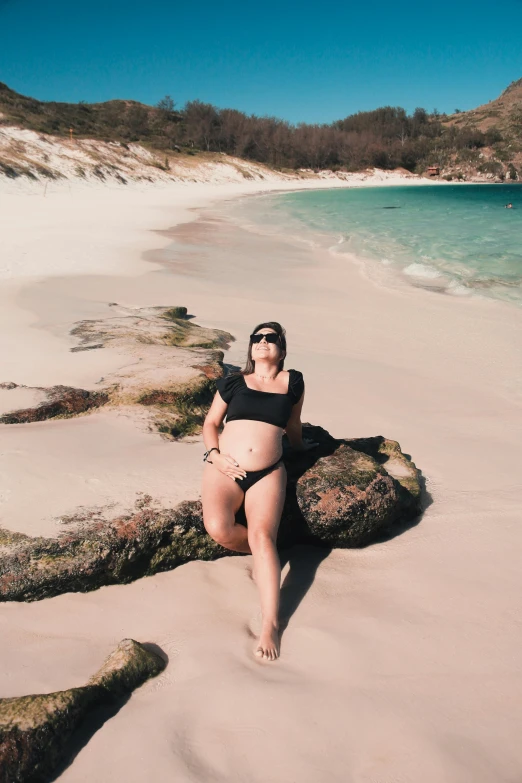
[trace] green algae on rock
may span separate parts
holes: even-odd
[[[223,354],[219,353],[216,358],[211,374],[207,376],[209,365],[194,369],[200,369],[203,374],[190,383],[178,385],[174,388],[169,390],[149,390],[136,401],[141,405],[154,406],[156,413],[154,422],[159,432],[171,438],[178,438],[199,433],[215,393],[216,389],[214,378],[222,373],[222,368],[220,364]]]
[[[134,510],[113,520],[97,519],[93,524],[83,523],[56,538],[33,538],[23,534],[0,530],[0,599],[6,601],[34,601],[72,591],[86,592],[104,585],[127,583],[140,577],[171,569],[193,560],[212,560],[233,554],[214,542],[207,534],[203,524],[201,502],[185,501],[173,509],[158,508],[147,495],[137,502]],[[398,444],[381,436],[351,440],[336,440],[319,427],[305,425],[304,434],[318,442],[318,448],[301,454],[286,450],[285,457],[289,479],[278,541],[281,547],[306,542],[322,546],[341,547],[359,547],[372,542],[394,527],[416,517],[421,511],[420,474],[414,464],[402,453]]]
[[[298,462],[287,466],[289,479],[286,500],[282,518],[282,535],[288,536],[288,530],[296,526],[303,530],[303,538],[321,545],[329,544],[338,548],[363,546],[373,541],[399,521],[412,519],[420,513],[421,491],[419,472],[414,464],[401,451],[398,443],[379,436],[366,438],[337,441],[321,428],[305,425],[306,436],[319,443],[317,452],[307,452]]]
[[[132,639],[124,639],[86,685],[52,693],[0,699],[0,783],[36,783],[47,780],[62,758],[69,739],[78,725],[92,709],[118,700],[130,693],[150,678],[158,675],[166,666],[165,660],[156,653]]]
[[[104,347],[110,344],[136,343],[173,346],[191,348],[226,348],[234,339],[228,332],[199,326],[188,316],[186,307],[170,307],[158,306],[129,308],[115,303],[110,303],[112,317],[98,320],[84,320],[77,323],[71,331],[71,335],[80,340],[80,347],[96,344]]]
[[[109,402],[109,394],[105,391],[92,391],[59,385],[46,389],[38,389],[45,392],[47,399],[42,403],[34,407],[13,411],[0,416],[0,423],[10,424],[30,423],[55,418],[64,418],[78,415],[92,409],[101,407]]]
[[[160,432],[164,438],[179,438],[199,432],[215,391],[214,380],[222,375],[223,348],[227,348],[234,338],[224,331],[202,327],[194,323],[188,315],[185,307],[154,307],[130,308],[110,302],[110,317],[97,320],[84,320],[75,325],[70,334],[80,342],[71,351],[102,349],[108,345],[131,357],[132,374],[125,366],[109,374],[98,382],[99,389],[91,391],[63,386],[36,389],[46,395],[44,402],[33,407],[10,411],[0,417],[0,424],[30,423],[43,420],[76,416],[106,405],[115,407],[143,405],[139,415],[147,417],[151,428]],[[17,388],[17,383],[7,382],[1,385],[6,390]]]
[[[195,559],[211,560],[229,553],[213,541],[204,529],[200,502],[182,502],[174,509],[158,509],[150,503],[150,496],[137,500],[135,510],[109,521],[100,519],[93,524],[81,524],[56,538],[31,537],[6,531],[0,532],[0,600],[30,601],[58,595],[67,592],[86,592],[104,585],[128,583],[140,577],[171,569]]]

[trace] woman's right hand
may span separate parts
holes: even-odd
[[[241,479],[246,477],[246,471],[240,467],[234,458],[230,454],[216,453],[212,453],[212,463],[219,471],[233,479]]]

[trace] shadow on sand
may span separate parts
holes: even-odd
[[[369,438],[338,440],[334,439],[322,428],[307,424],[303,426],[303,435],[319,443],[317,448],[295,459],[287,444],[285,444],[284,457],[288,475],[287,497],[283,516],[291,521],[294,536],[297,527],[301,543],[288,547],[289,532],[284,524],[277,539],[282,569],[288,563],[290,567],[281,587],[280,620],[281,636],[313,583],[319,566],[331,554],[333,547],[324,545],[312,537],[297,500],[296,487],[298,479],[322,457],[333,454],[342,443],[346,443],[352,448],[371,455],[377,462],[385,467],[389,457],[378,452],[379,444],[385,439],[380,436]],[[391,541],[396,537],[404,534],[419,524],[426,509],[432,504],[433,500],[426,487],[426,481],[421,471],[417,468],[421,491],[418,506],[419,512],[411,517],[397,520],[392,525],[373,536],[371,541],[356,548],[365,548]],[[404,454],[405,458],[411,461],[410,454]]]
[[[49,775],[38,779],[44,783],[54,783],[73,763],[77,756],[103,726],[108,721],[116,715],[129,700],[132,695],[132,690],[107,704],[94,707],[75,730],[64,746],[60,762]],[[161,657],[166,663],[167,669],[169,658],[165,651],[154,643],[142,643],[143,647]]]
[[[295,542],[297,532],[299,543],[288,546],[289,534],[284,525],[281,526],[278,545],[282,569],[289,563],[290,567],[281,587],[280,614],[280,632],[281,638],[313,583],[319,566],[332,552],[333,547],[321,545],[312,536],[297,501],[296,486],[297,480],[322,457],[333,454],[343,442],[352,448],[368,453],[384,467],[388,457],[377,450],[381,437],[361,439],[335,440],[322,428],[307,424],[302,427],[304,436],[318,442],[317,448],[296,458],[288,444],[284,443],[284,459],[288,474],[287,498],[283,515],[289,518],[293,529],[291,537]],[[47,780],[51,783],[59,778],[96,733],[109,720],[115,716],[130,698],[131,694],[127,694],[109,705],[94,708],[67,743],[62,761],[59,766]],[[433,502],[431,495],[426,489],[425,479],[419,470],[419,477],[421,488],[420,513],[408,520],[399,520],[361,548],[387,542],[415,527],[421,520],[424,512]],[[168,662],[167,654],[153,643],[143,644],[162,657]],[[246,525],[243,507],[238,514],[237,521]],[[405,454],[406,458],[411,460],[410,456]]]

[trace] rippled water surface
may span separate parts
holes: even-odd
[[[261,204],[244,207],[255,220],[271,226],[275,231],[279,227],[295,234],[301,232],[329,237],[336,252],[349,252],[398,272],[414,284],[436,287],[456,295],[480,294],[511,301],[522,306],[522,184],[505,185],[445,185],[367,188],[301,192],[264,197]],[[514,208],[506,210],[505,205],[511,202]]]

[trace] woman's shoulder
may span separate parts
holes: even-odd
[[[299,401],[304,391],[304,380],[303,375],[300,371],[293,369],[289,369],[289,393],[293,400],[294,404]]]
[[[233,372],[224,377],[220,378],[216,381],[216,386],[224,402],[228,403],[236,391],[243,385],[244,381],[242,373],[238,372]]]
[[[299,381],[303,380],[303,374],[298,370],[294,369],[290,369],[288,370],[289,376],[289,378],[291,382]]]

